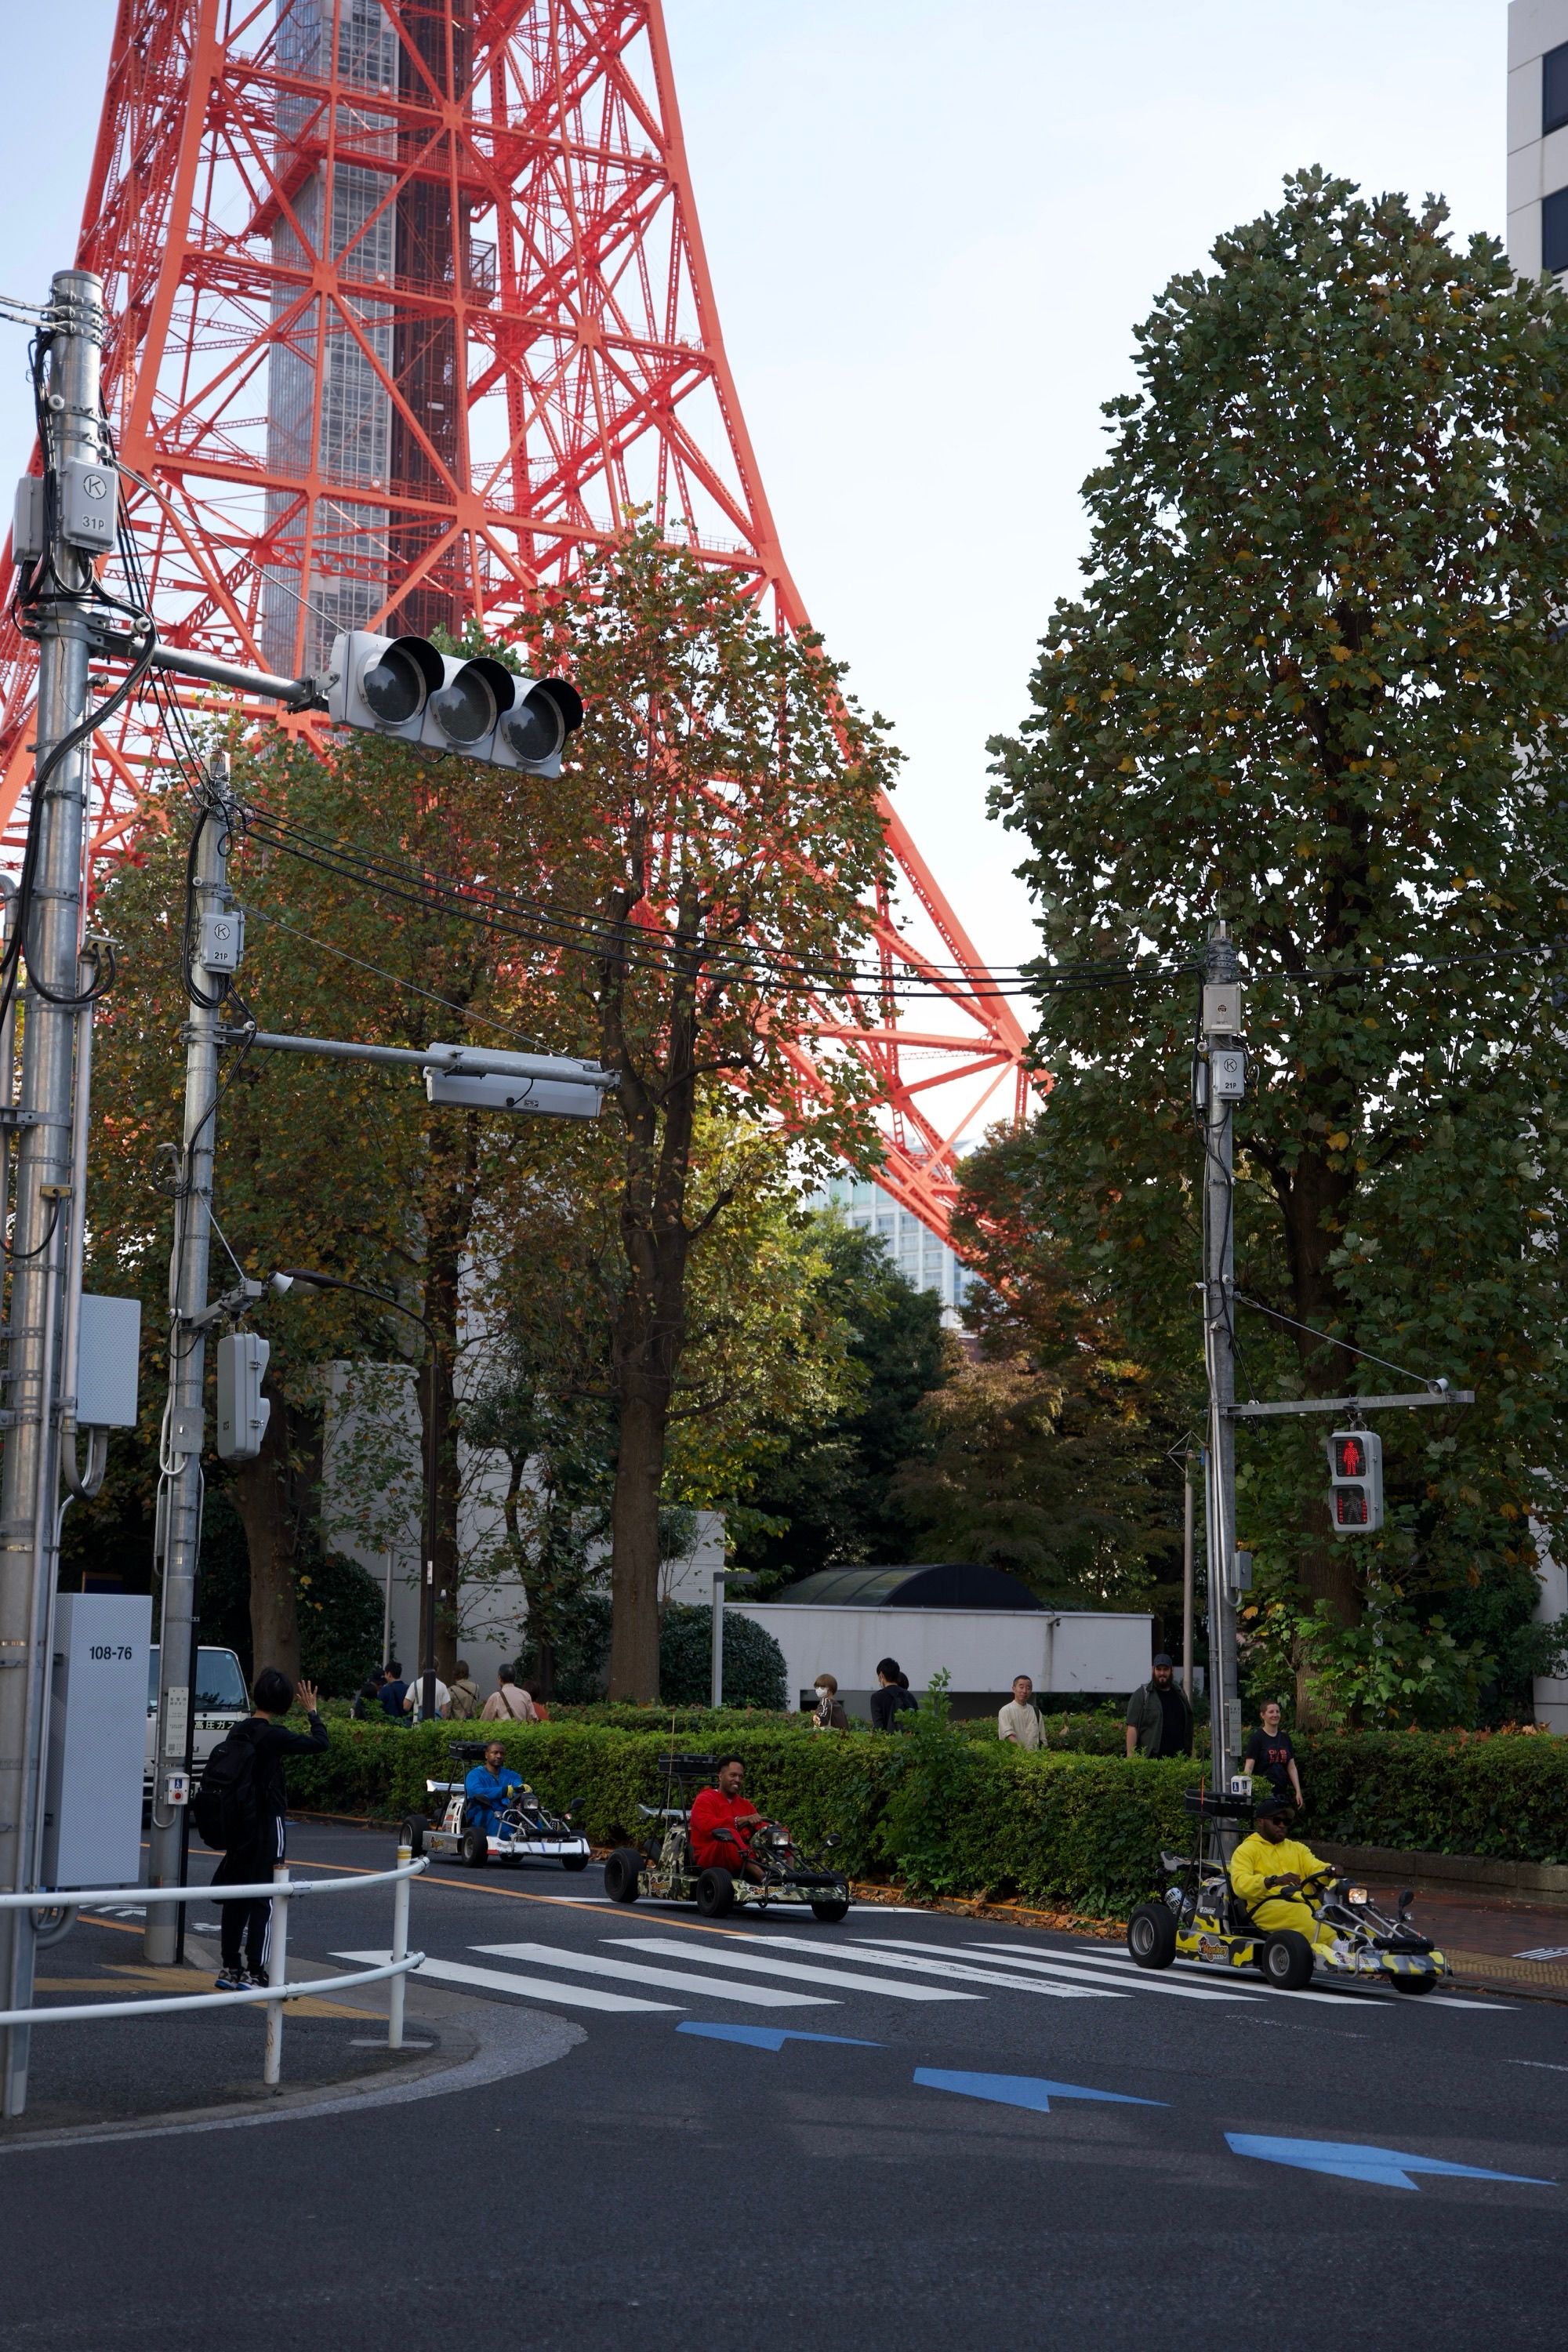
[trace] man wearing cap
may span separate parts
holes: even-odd
[[[1153,1660],[1151,1680],[1133,1693],[1128,1703],[1126,1721],[1126,1754],[1130,1759],[1136,1752],[1155,1759],[1190,1755],[1193,1745],[1193,1716],[1186,1695],[1175,1682],[1172,1658],[1163,1651]]]
[[[1338,1940],[1333,1929],[1319,1922],[1301,1896],[1302,1884],[1320,1877],[1324,1883],[1334,1874],[1304,1843],[1288,1835],[1290,1808],[1285,1799],[1268,1796],[1256,1806],[1254,1832],[1237,1847],[1229,1866],[1232,1885],[1259,1927],[1266,1930],[1294,1929],[1321,1948],[1332,1949]]]

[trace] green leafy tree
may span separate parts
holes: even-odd
[[[612,1512],[612,1696],[651,1699],[658,1688],[658,1512],[675,1391],[691,1328],[688,1280],[694,1255],[735,1198],[731,1182],[696,1182],[700,1118],[763,1120],[788,1114],[803,1160],[871,1150],[868,1072],[852,1057],[823,1053],[806,1068],[799,1047],[849,1010],[887,856],[879,803],[894,763],[879,721],[861,717],[816,639],[780,635],[766,625],[742,582],[665,544],[640,524],[522,627],[533,664],[569,667],[589,714],[567,775],[537,794],[531,825],[563,936],[570,925],[591,951],[563,960],[584,1022],[619,1083],[605,1118],[620,1148],[619,1265],[609,1306],[617,1459]]]
[[[1196,1146],[1189,1113],[1195,963],[1212,917],[1226,916],[1243,956],[1253,1075],[1237,1122],[1237,1286],[1300,1329],[1239,1308],[1243,1389],[1332,1393],[1388,1384],[1353,1349],[1477,1389],[1475,1411],[1389,1416],[1383,1423],[1391,1510],[1381,1538],[1351,1543],[1329,1538],[1319,1425],[1241,1436],[1240,1527],[1265,1570],[1257,1605],[1289,1598],[1302,1698],[1325,1626],[1355,1631],[1370,1583],[1383,1606],[1501,1583],[1527,1608],[1533,1585],[1531,1521],[1557,1518],[1565,1422],[1556,1242],[1564,1166],[1559,966],[1568,898],[1568,654],[1561,626],[1568,538],[1568,303],[1551,284],[1520,284],[1494,239],[1453,244],[1440,203],[1376,198],[1313,170],[1288,183],[1279,208],[1218,240],[1214,268],[1173,279],[1137,336],[1138,392],[1107,404],[1113,446],[1085,489],[1093,528],[1083,593],[1053,614],[1018,736],[997,740],[996,810],[1025,836],[1044,941],[1040,1049],[1058,1083],[1031,1136],[1017,1200],[1058,1243],[1077,1280],[1100,1284],[1137,1355],[1198,1381]],[[1068,992],[1051,968],[1104,961],[1128,984]]]
[[[881,1241],[830,1213],[815,1220],[811,1244],[824,1269],[813,1294],[813,1318],[820,1334],[835,1327],[844,1334],[847,1379],[839,1401],[825,1412],[815,1398],[759,1423],[756,1439],[760,1465],[737,1519],[734,1562],[757,1572],[763,1591],[831,1565],[895,1563],[916,1558],[921,1524],[896,1482],[911,1459],[931,1452],[934,1435],[919,1419],[919,1407],[952,1370],[959,1349],[943,1329],[939,1297],[915,1289],[889,1260]]]

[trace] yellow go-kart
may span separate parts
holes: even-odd
[[[1333,1948],[1314,1944],[1296,1929],[1264,1929],[1230,1883],[1226,1859],[1238,1823],[1252,1819],[1253,1800],[1191,1790],[1184,1793],[1187,1809],[1197,1817],[1197,1853],[1190,1858],[1163,1852],[1160,1864],[1166,1885],[1163,1900],[1138,1905],[1128,1921],[1127,1944],[1130,1956],[1142,1969],[1165,1969],[1179,1958],[1222,1969],[1257,1968],[1272,1986],[1289,1990],[1304,1989],[1319,1969],[1331,1980],[1384,1984],[1407,1996],[1427,1994],[1453,1973],[1444,1953],[1408,1922],[1411,1892],[1402,1895],[1394,1918],[1377,1908],[1364,1886],[1348,1881],[1329,1866],[1301,1886],[1298,1897],[1334,1934]]]

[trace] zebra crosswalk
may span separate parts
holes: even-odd
[[[707,2004],[760,2011],[837,2008],[853,1998],[910,2007],[1014,1999],[1122,2001],[1149,1998],[1236,2005],[1303,2000],[1406,2010],[1384,1990],[1352,1986],[1281,1994],[1254,1978],[1205,1982],[1196,1963],[1156,1973],[1139,1969],[1112,1945],[1040,1944],[1026,1952],[1013,1944],[975,1937],[961,1945],[864,1933],[837,1939],[738,1927],[714,1932],[603,1935],[594,1948],[531,1939],[472,1945],[461,1959],[428,1955],[416,1973],[430,1981],[611,2016],[667,2016]],[[359,1965],[384,1964],[391,1955],[384,1950],[339,1951],[334,1958]],[[1421,2007],[1506,2008],[1435,1993]]]

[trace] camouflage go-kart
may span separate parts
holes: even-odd
[[[844,1919],[849,1909],[849,1886],[844,1874],[803,1862],[783,1825],[764,1822],[752,1832],[745,1854],[763,1870],[760,1883],[742,1874],[740,1849],[735,1872],[721,1867],[695,1868],[688,1829],[692,1785],[712,1780],[718,1762],[713,1756],[671,1756],[665,1759],[665,1803],[637,1808],[650,1825],[645,1847],[623,1846],[611,1853],[605,1865],[605,1889],[613,1900],[630,1905],[640,1896],[694,1903],[704,1917],[720,1917],[742,1906],[763,1910],[775,1905],[809,1908],[816,1919],[829,1925]]]
[[[1401,1896],[1397,1916],[1391,1919],[1372,1902],[1366,1887],[1353,1884],[1329,1867],[1301,1886],[1298,1898],[1336,1935],[1336,1949],[1321,1948],[1295,1929],[1263,1929],[1230,1883],[1224,1849],[1234,1824],[1252,1819],[1253,1800],[1188,1790],[1186,1808],[1197,1816],[1197,1853],[1190,1858],[1163,1852],[1160,1864],[1167,1885],[1163,1901],[1140,1904],[1130,1916],[1127,1948],[1136,1965],[1152,1969],[1169,1968],[1178,1957],[1228,1969],[1252,1966],[1282,1990],[1305,1988],[1318,1969],[1331,1979],[1384,1984],[1408,1996],[1428,1993],[1453,1973],[1444,1954],[1408,1923],[1409,1892]]]
[[[469,1866],[555,1858],[569,1872],[584,1871],[592,1858],[588,1840],[570,1819],[574,1804],[564,1817],[546,1811],[533,1790],[525,1782],[499,1811],[494,1829],[488,1827],[467,1798],[464,1779],[448,1780],[426,1780],[429,1796],[447,1800],[437,1823],[424,1814],[408,1814],[401,1825],[401,1837],[414,1853],[459,1859]],[[458,1741],[448,1750],[453,1764],[459,1769],[483,1761],[486,1741]]]

